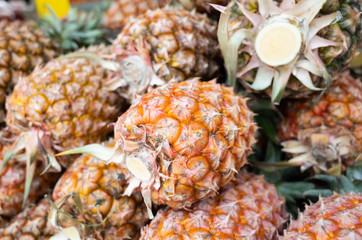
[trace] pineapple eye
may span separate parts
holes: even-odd
[[[273,22],[263,27],[259,32],[256,38],[255,47],[257,54],[261,60],[266,64],[273,67],[278,66],[284,65],[290,63],[297,55],[301,49],[302,41],[301,31],[294,25],[289,23],[283,22]]]

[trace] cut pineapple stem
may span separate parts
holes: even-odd
[[[129,171],[135,176],[143,181],[147,181],[151,179],[151,173],[149,169],[150,169],[146,164],[146,163],[138,158],[129,156],[126,159],[126,165]]]
[[[301,32],[298,27],[290,23],[286,22],[272,22],[261,29],[257,35],[255,43],[255,47],[257,54],[261,61],[270,66],[274,67],[288,64],[297,56],[301,49],[302,43],[302,37]]]

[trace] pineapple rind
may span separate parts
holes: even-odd
[[[174,210],[168,207],[158,211],[155,218],[143,230],[141,239],[145,240],[158,239],[158,240],[165,239],[254,239],[267,240],[275,239],[278,233],[282,228],[284,223],[287,219],[287,215],[284,208],[285,200],[279,196],[274,186],[266,182],[263,177],[254,175],[245,171],[241,171],[236,177],[235,181],[230,183],[222,188],[220,194],[215,197],[200,201],[191,207],[190,211],[184,210]]]

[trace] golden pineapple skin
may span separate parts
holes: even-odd
[[[3,170],[0,170],[0,217],[6,217],[8,218],[13,216],[22,210],[22,206],[24,195],[25,184],[26,168],[26,162],[24,158],[23,161],[17,159],[12,159],[5,165]],[[33,202],[37,200],[53,187],[57,180],[60,175],[59,173],[49,172],[42,175],[40,174],[46,167],[42,161],[38,161],[35,174],[32,183],[29,196],[26,203],[28,204]],[[5,152],[8,149],[4,146],[3,150],[0,154],[0,167],[2,164]]]
[[[96,239],[139,239],[140,228],[146,224],[148,220],[147,212],[140,192],[135,192],[130,196],[123,196],[124,192],[127,187],[126,180],[130,174],[127,169],[118,166],[114,163],[108,164],[90,155],[82,155],[69,167],[59,180],[53,192],[53,199],[57,200],[68,194],[78,191],[82,204],[83,210],[94,223],[101,223],[105,217],[108,217],[104,224],[89,231],[92,231],[85,237],[97,237]],[[73,214],[77,212],[73,201],[69,201],[61,208],[69,209]],[[59,224],[73,224],[68,221]]]
[[[125,153],[127,158],[136,158],[149,167],[152,178],[148,180],[142,181],[141,188],[145,195],[152,194],[152,201],[157,204],[166,204],[174,208],[185,208],[198,201],[207,197],[215,195],[220,187],[225,185],[232,179],[234,175],[246,162],[246,158],[251,151],[251,146],[255,141],[254,137],[256,126],[253,120],[253,114],[246,105],[247,100],[234,94],[232,89],[218,84],[214,81],[206,82],[201,82],[196,79],[192,79],[184,82],[168,84],[152,91],[145,95],[129,108],[118,120],[115,126],[115,139],[118,145]],[[149,188],[150,193],[146,193]]]
[[[209,239],[213,240],[220,239],[256,239],[260,240],[275,239],[278,233],[287,219],[287,215],[284,208],[285,200],[279,196],[274,186],[266,182],[262,177],[243,171],[236,177],[236,181],[231,182],[222,188],[220,194],[214,198],[210,198],[199,202],[192,206],[191,211],[183,210],[174,210],[170,208],[159,210],[155,218],[143,230],[141,239],[145,240],[178,239]]]
[[[35,240],[46,240],[59,231],[49,223],[47,219],[49,210],[51,206],[47,199],[43,199],[38,203],[28,207],[21,212],[13,218],[9,224],[5,227],[0,229],[0,240],[20,240],[24,239]]]
[[[326,198],[320,198],[318,202],[307,207],[303,213],[300,213],[297,220],[292,220],[288,228],[284,232],[284,236],[280,237],[280,240],[330,240],[334,239],[343,240],[355,240],[362,239],[362,195],[351,192],[347,194],[334,194],[333,196]]]
[[[325,167],[332,167],[341,159],[343,170],[348,166],[353,164],[358,156],[362,151],[362,82],[358,79],[353,78],[347,71],[337,76],[335,80],[319,101],[316,106],[311,110],[315,99],[311,99],[306,102],[299,101],[295,102],[289,102],[285,108],[287,110],[285,120],[279,125],[279,134],[281,141],[291,141],[295,140],[311,148],[316,153],[312,156],[319,160],[317,165],[333,164]],[[346,144],[348,148],[338,147],[338,144],[333,144],[338,138],[344,136],[348,136],[352,141]],[[334,159],[322,155],[318,157],[318,153],[328,152],[329,147],[334,146],[337,154]],[[318,174],[320,166],[315,166],[314,169]],[[323,145],[317,138],[325,139]],[[339,142],[340,147],[345,143]],[[317,143],[313,144],[314,138]]]
[[[216,23],[212,22],[206,15],[181,9],[171,8],[163,8],[145,12],[133,21],[126,25],[113,43],[113,52],[127,55],[137,54],[146,55],[146,61],[149,61],[158,77],[168,82],[172,79],[178,81],[186,80],[191,77],[200,77],[204,80],[210,80],[217,72],[219,68],[218,59],[220,56],[216,34]],[[134,49],[139,50],[136,54]]]
[[[1,122],[4,116],[4,110],[5,98],[11,91],[14,85],[18,80],[20,76],[25,76],[31,73],[32,70],[38,65],[46,62],[58,55],[60,51],[60,47],[53,41],[46,37],[42,31],[35,29],[35,25],[33,22],[17,21],[10,22],[4,21],[0,21],[0,110],[0,119],[3,115]]]
[[[339,11],[342,18],[336,22],[320,30],[317,35],[328,40],[338,43],[344,44],[344,48],[337,46],[330,46],[320,48],[317,53],[325,66],[332,77],[346,69],[350,63],[360,41],[362,25],[362,20],[359,14],[362,7],[361,1],[357,0],[345,1],[347,0],[327,0],[317,17],[321,17]],[[254,81],[256,77],[256,71],[252,70],[241,76],[242,70],[249,62],[251,58],[250,54],[241,51],[238,56],[238,71],[237,76],[240,83],[249,91],[256,92],[250,86]],[[284,91],[283,97],[288,98],[304,98],[309,97],[316,92],[302,85],[298,79],[291,75]],[[253,26],[251,22],[235,8],[230,21],[230,31],[234,32],[241,28],[251,29]],[[251,12],[258,13],[258,0],[236,0],[242,5]],[[326,86],[326,81],[315,75],[311,76],[314,86],[321,88]],[[263,90],[266,95],[272,96],[272,90],[269,86],[267,89]],[[282,3],[290,0],[274,0],[273,2],[279,7]],[[296,4],[302,0],[295,0]],[[246,46],[242,45],[240,49]]]
[[[131,1],[125,0],[114,0],[106,12],[103,20],[103,24],[107,27],[111,29],[115,29],[122,28],[126,23],[130,21],[134,18],[142,14],[148,10],[152,10],[163,7],[167,4],[171,2],[171,0],[135,0]]]
[[[108,90],[106,86],[108,76],[108,71],[103,68],[96,62],[82,58],[61,58],[50,61],[43,67],[35,69],[28,77],[23,79],[17,83],[12,94],[7,101],[7,110],[6,123],[10,130],[18,134],[25,131],[35,128],[36,130],[45,132],[51,139],[51,144],[56,152],[60,150],[83,145],[89,143],[99,142],[106,137],[108,125],[114,121],[120,113],[123,103],[123,99],[117,94]]]

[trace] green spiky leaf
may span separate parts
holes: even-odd
[[[57,41],[65,52],[69,51],[76,50],[81,47],[99,43],[104,42],[108,43],[108,40],[104,36],[108,31],[103,27],[102,23],[103,13],[97,10],[91,13],[82,12],[77,10],[78,9],[71,8],[66,18],[61,20],[57,17],[55,13],[51,7],[47,6],[50,14],[47,14],[44,18],[39,20],[44,31],[47,36]]]
[[[332,195],[333,193],[333,191],[328,189],[311,189],[313,190],[308,190],[304,192],[304,195],[310,197],[314,197],[318,198],[320,196],[324,197],[328,197]]]
[[[276,185],[278,193],[282,196],[286,198],[286,200],[295,203],[295,199],[298,198],[303,198],[306,191],[309,191],[314,189],[314,184],[306,182],[284,182]]]

